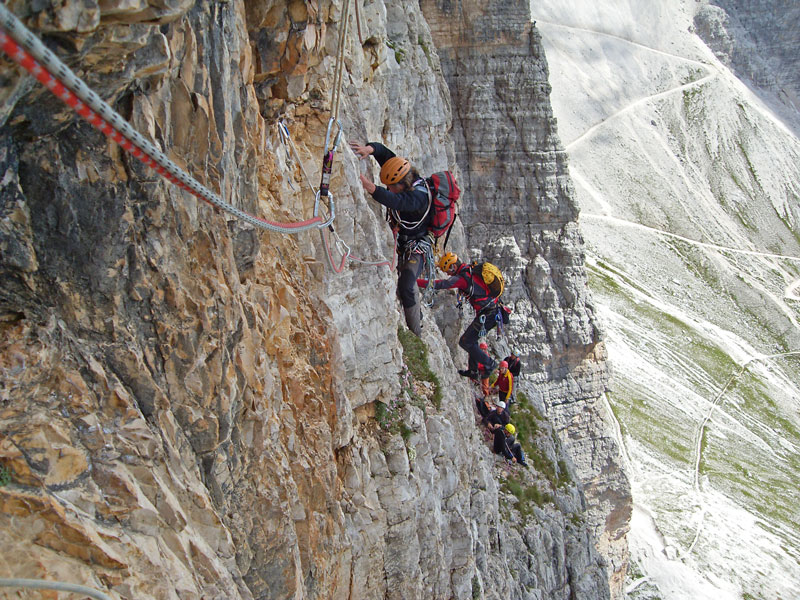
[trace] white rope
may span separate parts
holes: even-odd
[[[81,585],[62,582],[49,581],[36,579],[28,579],[16,578],[12,579],[0,578],[0,587],[12,587],[34,589],[47,589],[74,593],[85,594],[97,600],[112,600],[110,596],[95,589]]]

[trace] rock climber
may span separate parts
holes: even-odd
[[[514,435],[516,432],[514,425],[510,423],[501,428],[494,430],[493,449],[494,453],[503,455],[508,460],[520,464],[525,467],[528,467],[524,453],[519,442],[516,441]]]
[[[508,368],[511,373],[515,378],[519,376],[521,371],[521,360],[514,351],[510,351],[512,352],[504,359],[508,364]]]
[[[507,361],[503,360],[499,362],[497,378],[491,388],[491,390],[497,390],[498,396],[498,400],[510,405],[513,400],[514,378],[508,367]]]
[[[494,409],[486,416],[486,426],[489,431],[494,432],[498,429],[504,427],[510,423],[510,417],[505,402],[499,401],[494,405]]]
[[[480,376],[477,365],[483,365],[487,378],[497,367],[497,362],[482,349],[479,344],[480,338],[496,326],[498,317],[505,321],[505,317],[501,312],[505,310],[491,293],[481,277],[470,265],[460,262],[455,254],[447,252],[439,259],[437,266],[450,276],[446,279],[438,279],[433,282],[434,289],[448,289],[455,288],[468,299],[476,313],[475,318],[459,339],[459,346],[468,353],[468,369],[458,371],[460,375],[477,380]],[[424,279],[418,279],[417,284],[425,288],[429,282]]]
[[[351,149],[362,159],[367,159],[371,154],[381,166],[380,180],[386,187],[377,186],[362,174],[359,178],[363,188],[373,199],[387,208],[387,217],[398,237],[398,275],[397,294],[402,304],[407,327],[417,336],[421,336],[421,308],[415,283],[423,271],[427,256],[432,256],[433,241],[428,232],[427,226],[430,216],[431,201],[424,180],[405,158],[398,157],[381,143],[369,142],[363,145],[351,141]]]

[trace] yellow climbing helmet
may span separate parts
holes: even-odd
[[[447,252],[441,257],[437,263],[438,268],[447,273],[449,268],[458,262],[458,256],[450,252]]]
[[[380,173],[380,180],[385,185],[390,185],[401,181],[410,170],[412,165],[404,158],[395,156],[395,157],[390,158],[382,165]]]
[[[505,426],[505,430],[510,434],[513,435],[516,433],[516,429],[514,425],[509,423]]]

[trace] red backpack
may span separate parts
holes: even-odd
[[[428,225],[428,229],[437,239],[448,232],[454,223],[457,210],[457,202],[460,196],[460,190],[453,175],[450,171],[436,172],[426,179],[429,196],[432,196],[432,213]]]

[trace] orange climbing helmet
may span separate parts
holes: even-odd
[[[447,252],[441,257],[437,263],[438,268],[447,273],[449,268],[458,262],[458,256],[450,252]]]
[[[380,180],[385,185],[389,185],[397,183],[403,179],[409,172],[411,168],[409,161],[404,158],[394,156],[396,157],[389,158],[382,166],[380,172]]]

